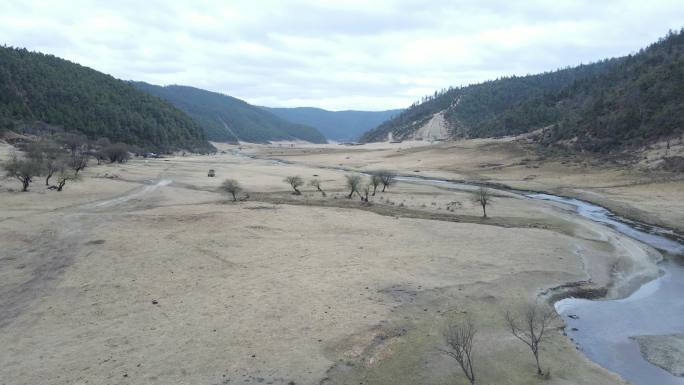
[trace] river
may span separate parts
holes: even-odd
[[[643,285],[636,291],[626,298],[615,300],[593,300],[569,298],[558,301],[555,305],[557,311],[566,323],[568,336],[572,338],[583,353],[602,366],[621,375],[625,379],[636,385],[684,385],[684,378],[675,376],[645,360],[640,353],[639,344],[629,337],[644,335],[663,335],[677,333],[684,333],[684,266],[678,260],[684,253],[684,242],[676,240],[676,235],[665,229],[627,220],[616,216],[606,209],[580,200],[544,194],[526,194],[530,198],[547,200],[564,203],[573,208],[578,215],[606,225],[624,234],[649,245],[672,257],[661,264],[664,275]]]
[[[663,275],[645,284],[626,298],[615,300],[595,300],[568,298],[556,302],[555,308],[567,325],[566,332],[584,354],[596,363],[618,374],[635,385],[684,385],[684,378],[675,376],[644,359],[640,352],[638,343],[629,337],[645,335],[663,335],[684,332],[684,266],[681,258],[684,254],[684,239],[667,229],[621,218],[605,208],[581,200],[548,194],[513,191],[530,199],[553,201],[564,204],[577,215],[609,227],[632,238],[656,248],[669,257],[660,265]],[[470,184],[416,177],[397,177],[402,181],[435,185],[462,190],[472,190],[478,187]]]

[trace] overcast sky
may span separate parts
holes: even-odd
[[[123,79],[141,80],[156,84],[185,84],[229,94],[255,104],[271,106],[314,106],[331,109],[362,109],[375,110],[404,107],[423,96],[443,87],[463,85],[512,74],[524,75],[630,53],[658,39],[669,30],[684,27],[684,5],[681,0],[621,1],[495,1],[419,0],[415,1],[383,0],[353,1],[347,0],[287,1],[149,1],[64,1],[0,0],[0,43],[53,54]]]

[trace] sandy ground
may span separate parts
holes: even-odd
[[[442,353],[444,326],[448,319],[471,317],[478,326],[475,367],[482,384],[624,384],[617,376],[588,361],[555,325],[542,354],[542,365],[552,371],[549,381],[536,377],[531,353],[508,333],[502,320],[505,311],[530,301],[552,288],[584,280],[586,289],[608,289],[608,296],[622,296],[638,283],[657,275],[658,252],[570,214],[562,205],[525,199],[506,193],[498,193],[485,221],[467,192],[401,182],[373,199],[370,207],[345,199],[343,171],[317,168],[314,163],[341,163],[359,167],[368,159],[391,159],[395,149],[280,148],[250,148],[254,151],[300,151],[289,158],[311,164],[283,165],[233,154],[229,145],[224,155],[131,161],[122,165],[91,165],[81,181],[68,184],[62,193],[47,191],[37,181],[27,193],[14,192],[20,184],[11,180],[0,181],[0,379],[2,384],[466,384],[455,362]],[[292,196],[282,178],[289,175],[320,178],[328,195],[325,199],[307,186],[302,196]],[[215,190],[225,177],[241,181],[251,198],[235,204]],[[407,156],[426,158],[423,151],[438,151],[416,143]],[[396,157],[396,169],[406,168],[410,161]],[[217,178],[207,178],[207,169],[216,169]],[[8,155],[8,146],[0,144],[0,156]],[[455,175],[453,171],[435,170],[434,174]]]
[[[633,338],[639,343],[642,355],[650,362],[666,370],[675,376],[684,377],[684,367],[681,356],[684,356],[684,334],[672,334],[674,335],[652,336],[638,336]]]

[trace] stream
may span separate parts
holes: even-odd
[[[663,335],[684,332],[684,303],[681,299],[684,292],[684,265],[675,258],[663,262],[660,266],[664,272],[662,276],[643,285],[636,291],[626,298],[615,300],[591,300],[575,298],[566,298],[555,303],[556,310],[567,324],[566,331],[582,352],[595,362],[608,369],[617,373],[635,385],[684,385],[684,378],[675,376],[649,362],[642,357],[638,343],[629,337],[645,335]],[[583,201],[545,194],[527,194],[530,198],[548,200],[566,204],[573,208],[578,215],[610,227],[630,237],[647,244],[671,256],[684,256],[684,240],[676,241],[676,235],[669,230],[624,219],[616,216],[606,209]]]
[[[605,368],[617,373],[635,385],[684,385],[684,377],[677,377],[649,362],[641,355],[639,345],[632,337],[646,335],[661,335],[677,333],[684,333],[684,302],[681,297],[684,292],[684,237],[666,229],[630,220],[617,216],[605,208],[581,200],[548,194],[507,190],[530,199],[551,201],[564,204],[577,215],[609,227],[623,234],[660,250],[667,258],[660,266],[663,272],[661,276],[645,284],[626,298],[614,300],[592,300],[577,298],[566,298],[555,303],[556,310],[566,324],[566,333],[587,357]],[[398,181],[431,185],[460,190],[473,190],[479,187],[473,184],[410,176],[397,176]],[[269,159],[275,165],[284,165],[288,162]],[[330,167],[344,171],[351,171],[340,168]]]
[[[684,239],[670,230],[622,218],[602,207],[581,200],[548,194],[513,191],[530,199],[552,201],[566,205],[577,215],[609,227],[625,235],[656,248],[672,258],[661,263],[662,276],[643,285],[627,298],[615,300],[592,300],[576,298],[567,298],[556,302],[555,309],[567,325],[566,332],[584,354],[596,363],[618,374],[635,385],[684,385],[684,378],[675,376],[643,359],[637,342],[629,337],[645,335],[661,335],[677,333],[684,333],[684,302],[681,297],[684,292],[684,265],[679,257],[684,256]],[[479,187],[470,184],[418,177],[396,177],[399,181],[427,184],[463,190],[473,190]]]

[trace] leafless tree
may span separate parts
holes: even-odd
[[[237,201],[237,196],[243,189],[237,181],[233,179],[226,179],[221,185],[220,187],[221,191],[232,195],[233,201]]]
[[[66,167],[63,163],[61,167],[57,172],[55,176],[57,180],[57,191],[62,191],[67,181],[79,179],[79,175],[74,171]]]
[[[445,333],[445,338],[447,346],[442,352],[455,359],[458,363],[471,385],[475,384],[475,377],[472,351],[476,329],[470,319],[463,321],[451,320],[447,325]]]
[[[109,139],[105,137],[100,137],[102,138],[97,139],[94,144],[99,148],[102,149],[110,145],[111,143]]]
[[[302,186],[304,184],[304,180],[301,177],[297,176],[288,176],[283,180],[291,186],[294,191],[293,194],[297,195],[301,195],[301,191],[298,190],[298,187]]]
[[[106,157],[103,151],[101,150],[94,150],[90,155],[94,157],[97,162],[97,165],[101,165],[106,159]]]
[[[19,180],[22,184],[22,191],[26,192],[34,177],[39,176],[41,171],[42,166],[39,160],[32,158],[28,158],[22,159],[18,157],[16,153],[12,153],[9,160],[3,164],[7,176]]]
[[[73,156],[80,152],[83,147],[88,143],[87,139],[84,135],[75,133],[63,133],[57,140],[66,147],[70,151],[72,156]]]
[[[49,140],[44,140],[40,142],[39,150],[43,153],[43,171],[45,175],[45,185],[49,186],[50,178],[65,167],[67,162],[67,155],[62,148],[54,142]]]
[[[506,314],[506,321],[512,334],[530,348],[534,356],[537,368],[538,375],[543,375],[539,359],[540,345],[544,340],[545,334],[550,326],[557,316],[555,312],[547,306],[544,306],[538,303],[528,305],[519,311],[517,315],[512,315],[509,310]]]
[[[362,180],[361,176],[356,174],[351,174],[353,175],[347,175],[345,176],[346,180],[346,184],[349,189],[350,189],[350,192],[347,198],[351,199],[354,193],[359,193],[359,190]]]
[[[31,160],[41,165],[41,173],[45,175],[45,185],[49,187],[49,181],[55,172],[57,172],[60,166],[64,161],[63,157],[64,153],[63,149],[54,142],[45,138],[43,138],[35,142],[30,143],[26,148],[26,158]]]
[[[88,163],[88,158],[86,155],[79,153],[76,154],[71,156],[69,160],[69,164],[70,168],[74,170],[77,175],[82,170],[87,167]]]
[[[370,187],[371,185],[373,189],[372,194],[372,196],[376,196],[377,187],[384,183],[383,182],[381,175],[375,173],[370,176]]]
[[[360,189],[363,194],[359,193],[358,193],[361,200],[362,201],[367,203],[368,201],[369,203],[370,186],[369,184],[365,184]]]
[[[91,154],[97,161],[97,165],[101,165],[104,160],[106,159],[106,155],[104,149],[111,145],[110,139],[103,137],[98,139],[93,143],[95,148]]]
[[[25,158],[37,161],[38,163],[42,163],[44,159],[43,145],[41,141],[37,141],[35,142],[31,142],[27,144],[27,145],[23,147]]]
[[[126,144],[122,143],[116,143],[110,145],[106,147],[102,150],[103,155],[112,163],[123,163],[127,162],[130,156],[129,148]]]
[[[313,187],[315,187],[322,195],[324,198],[326,195],[326,193],[322,190],[321,185],[321,181],[318,179],[312,179],[309,184]]]
[[[43,163],[43,169],[45,176],[45,185],[49,187],[49,182],[53,175],[57,172],[59,172],[62,167],[64,167],[66,160],[61,157],[56,157],[46,156]]]
[[[396,183],[396,174],[390,171],[381,171],[377,173],[380,177],[383,185],[383,190],[382,188],[381,192],[385,192],[386,188]]]
[[[56,173],[60,173],[64,174],[64,169],[70,165],[68,154],[61,145],[48,138],[43,137],[37,141],[32,143],[26,147],[26,157],[40,164],[41,168],[41,175],[45,176],[45,186],[50,186],[50,180]],[[82,161],[83,156],[76,154],[79,160],[74,163],[74,167],[79,169],[78,171],[83,168]]]
[[[491,204],[492,198],[491,192],[488,188],[484,187],[480,187],[479,189],[474,192],[473,201],[474,203],[478,204],[482,207],[483,211],[483,217],[487,219],[486,207]]]
[[[58,173],[62,173],[67,168],[68,164],[68,159],[63,153],[54,157],[49,155],[45,157],[43,164],[43,171],[45,175],[45,185],[49,187],[49,182],[53,175]]]

